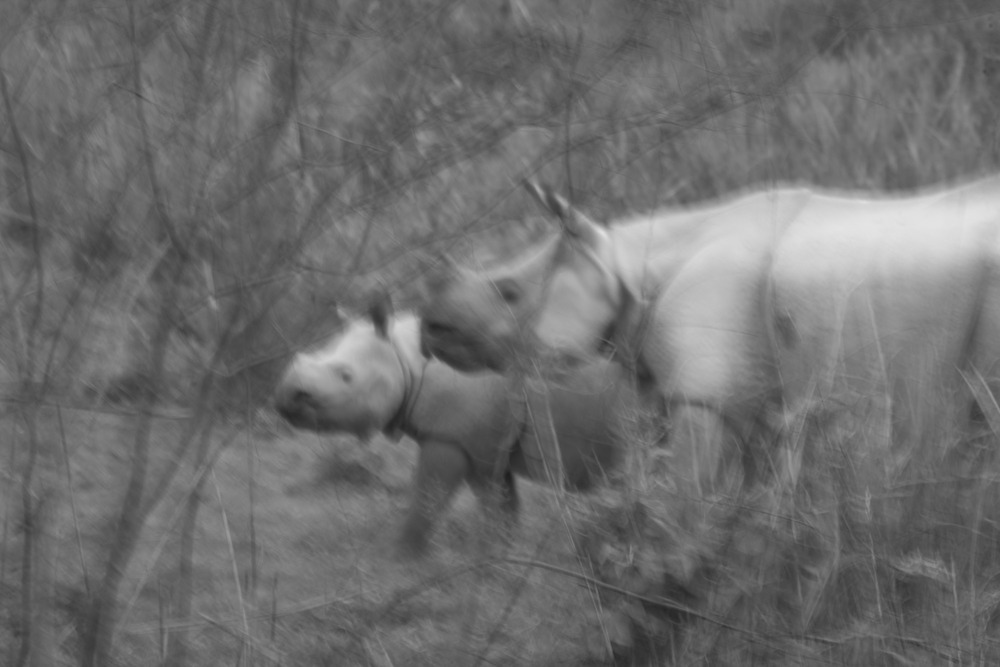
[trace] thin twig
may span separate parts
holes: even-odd
[[[227,541],[232,567],[236,592],[244,632],[249,638],[249,625],[243,595],[242,586],[240,581],[239,572],[231,531],[229,525],[226,511],[221,497],[221,493],[215,473],[214,467],[211,467],[211,474],[212,482],[214,486],[223,524],[224,531]]]

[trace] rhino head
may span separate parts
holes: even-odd
[[[423,348],[459,370],[489,369],[503,370],[524,360],[547,356],[589,357],[599,353],[622,306],[622,288],[614,272],[613,252],[606,230],[548,189],[530,182],[527,189],[561,224],[561,232],[538,243],[505,262],[479,270],[456,266],[448,259],[442,260],[436,274],[427,282],[426,299],[421,312]]]

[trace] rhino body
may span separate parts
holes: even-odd
[[[622,459],[622,435],[619,427],[623,407],[634,399],[626,374],[619,365],[604,359],[539,383],[517,381],[493,372],[462,373],[419,352],[419,321],[411,314],[390,319],[356,320],[319,351],[297,354],[276,389],[275,406],[294,426],[324,432],[348,432],[365,438],[378,430],[397,440],[405,433],[420,445],[412,503],[403,527],[400,545],[406,555],[424,552],[433,525],[463,481],[468,482],[484,504],[498,505],[509,519],[516,515],[518,504],[514,473],[550,485],[576,490],[589,489]]]
[[[995,393],[1000,350],[1000,177],[898,197],[826,192],[805,188],[777,188],[687,209],[667,210],[606,225],[598,224],[550,191],[532,185],[533,194],[562,221],[562,233],[539,243],[511,261],[481,270],[455,268],[431,281],[423,315],[426,346],[457,368],[510,368],[545,355],[594,356],[607,344],[630,350],[641,376],[649,379],[671,424],[672,478],[679,491],[676,512],[689,540],[696,543],[724,521],[713,500],[736,501],[752,460],[773,457],[775,453],[739,451],[761,428],[791,422],[804,409],[817,403],[850,408],[860,396],[889,405],[893,444],[939,445],[947,429],[963,426],[973,412],[973,394]],[[711,546],[690,549],[707,555]],[[693,573],[696,562],[681,569]]]

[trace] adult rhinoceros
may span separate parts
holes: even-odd
[[[747,458],[739,453],[769,407],[794,411],[812,399],[843,406],[871,396],[890,406],[894,443],[936,440],[949,425],[968,418],[973,399],[970,385],[984,391],[996,379],[1000,350],[1000,177],[893,198],[856,193],[832,193],[805,188],[764,190],[693,208],[663,210],[606,225],[598,224],[550,191],[531,185],[532,193],[562,221],[562,233],[539,243],[511,261],[479,271],[458,267],[430,281],[423,314],[426,343],[437,356],[458,368],[507,368],[524,356],[548,352],[592,354],[608,343],[633,348],[638,371],[652,382],[670,416],[674,482],[678,490],[678,518],[692,541],[707,533],[721,507],[740,489]]]
[[[374,301],[369,318],[352,318],[342,331],[320,349],[295,356],[275,391],[275,407],[293,426],[317,431],[349,433],[365,438],[379,431],[397,440],[405,433],[419,443],[419,452],[413,500],[402,530],[401,545],[404,555],[417,555],[425,550],[431,527],[461,483],[466,480],[484,503],[498,505],[513,519],[518,505],[513,474],[578,491],[590,488],[620,461],[624,439],[620,430],[634,396],[622,367],[605,359],[537,383],[525,383],[493,373],[463,373],[421,353],[419,320],[412,313],[390,318],[388,301]]]

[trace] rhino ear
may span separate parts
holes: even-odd
[[[549,185],[541,183],[532,178],[523,181],[523,186],[536,201],[541,206],[561,219],[565,218],[569,212],[570,207],[567,201],[556,193]]]
[[[555,192],[550,186],[539,183],[532,179],[524,180],[524,186],[539,204],[559,218],[565,231],[572,236],[591,244],[596,242],[600,225],[573,206],[563,197]]]
[[[368,314],[374,326],[376,333],[383,338],[388,338],[388,321],[392,314],[393,307],[391,297],[386,289],[379,289],[369,298]]]

